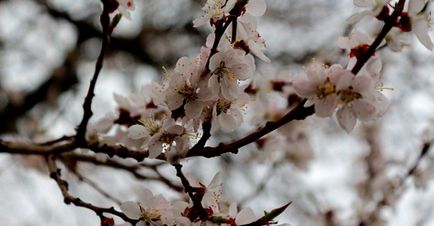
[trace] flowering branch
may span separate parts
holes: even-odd
[[[265,215],[257,220],[251,223],[242,225],[243,226],[255,226],[270,225],[274,219],[275,218],[285,211],[288,206],[291,205],[292,202],[288,202],[290,203],[284,205],[284,206],[274,209],[269,212],[265,212]]]
[[[201,150],[196,150],[192,149],[187,153],[186,157],[196,156],[200,156],[208,158],[219,156],[225,153],[232,153],[236,154],[239,148],[256,141],[262,137],[286,124],[294,120],[303,120],[308,116],[314,114],[314,110],[313,106],[305,108],[304,105],[307,99],[303,99],[305,100],[300,101],[297,105],[284,116],[276,122],[267,122],[265,127],[254,132],[238,140],[228,144],[221,143],[215,147],[206,147]]]
[[[176,174],[180,179],[184,187],[185,191],[189,196],[193,203],[193,207],[190,209],[193,211],[189,211],[189,212],[188,216],[191,221],[195,221],[198,216],[200,220],[204,221],[208,220],[209,216],[209,213],[203,207],[201,202],[205,192],[203,188],[195,187],[191,186],[189,182],[183,173],[181,169],[182,169],[182,165],[180,164],[175,164],[173,165],[175,168],[177,173]]]
[[[354,66],[351,71],[353,74],[357,74],[360,70],[375,52],[386,36],[393,27],[396,26],[396,22],[398,18],[401,14],[404,8],[405,2],[405,0],[400,0],[399,2],[395,4],[395,7],[393,12],[391,16],[389,17],[385,17],[384,20],[384,25],[382,29],[372,44],[371,44],[366,52],[357,58],[357,62]]]

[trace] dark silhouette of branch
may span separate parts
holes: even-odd
[[[89,86],[89,88],[83,104],[83,117],[80,123],[77,128],[76,142],[79,146],[83,146],[86,142],[86,132],[88,123],[90,119],[93,114],[91,106],[94,95],[94,91],[97,81],[100,72],[103,66],[104,56],[110,42],[111,29],[110,26],[110,20],[108,4],[103,1],[104,4],[103,11],[100,18],[101,25],[103,30],[102,37],[102,45],[101,50],[95,65],[95,70]]]
[[[269,133],[279,128],[289,122],[295,120],[301,120],[314,113],[314,108],[312,106],[305,108],[304,105],[307,99],[305,99],[300,102],[291,110],[287,114],[277,121],[273,122],[267,122],[264,127],[234,142],[227,144],[221,143],[216,147],[206,147],[201,150],[191,150],[187,153],[187,157],[196,156],[202,156],[208,158],[219,156],[225,153],[238,153],[239,148],[254,142]]]
[[[75,150],[76,146],[71,140],[59,142],[53,144],[47,145],[41,145],[35,144],[29,141],[8,141],[0,140],[0,153],[18,154],[27,155],[42,155],[46,156],[52,154],[58,154]]]
[[[206,221],[210,217],[208,212],[203,207],[201,202],[205,192],[205,189],[191,186],[189,182],[185,176],[182,171],[182,165],[180,164],[175,164],[172,166],[174,166],[176,170],[176,174],[180,179],[184,187],[185,191],[189,196],[193,203],[193,206],[189,212],[188,216],[187,216],[190,220],[194,221],[198,218],[202,220],[202,221]]]

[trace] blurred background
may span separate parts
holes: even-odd
[[[434,185],[432,181],[434,153],[429,152],[412,175],[406,178],[407,171],[416,163],[424,144],[432,139],[434,134],[434,55],[415,40],[410,40],[411,47],[398,54],[385,48],[378,52],[383,61],[383,85],[394,89],[383,91],[391,102],[388,112],[378,121],[358,124],[355,130],[350,134],[339,128],[334,118],[319,118],[312,116],[304,121],[288,125],[279,137],[294,145],[272,145],[257,151],[259,144],[250,145],[237,155],[228,155],[213,159],[192,159],[185,162],[186,175],[207,184],[215,173],[224,169],[225,179],[224,194],[228,199],[253,208],[257,214],[292,201],[291,205],[279,219],[292,225],[360,225],[410,225],[425,226],[434,225]],[[101,44],[99,21],[101,6],[98,0],[1,0],[0,6],[0,136],[4,137],[53,138],[74,133],[82,115],[82,104]],[[135,0],[136,7],[131,20],[123,19],[114,34],[95,92],[93,121],[115,110],[114,93],[128,95],[139,91],[144,84],[160,79],[164,68],[172,68],[181,56],[196,56],[210,31],[209,27],[193,28],[191,21],[201,13],[202,0]],[[267,42],[266,54],[272,61],[271,65],[257,60],[258,76],[293,77],[314,59],[327,64],[340,63],[345,66],[347,62],[345,53],[336,46],[337,38],[348,34],[352,29],[345,21],[355,10],[351,0],[267,0],[267,13],[258,20],[258,30]],[[65,205],[58,187],[47,175],[43,158],[2,155],[0,157],[0,218],[3,225],[11,226],[54,225],[99,225],[99,218],[89,210]],[[171,199],[180,198],[179,194],[165,184],[154,180],[139,180],[127,172],[89,164],[81,164],[78,169],[89,181],[72,174],[63,175],[70,183],[71,192],[81,198],[103,206],[115,205],[86,182],[93,181],[121,201],[136,200],[144,186]],[[173,168],[163,164],[158,171],[163,175],[178,184]],[[236,132],[231,138],[239,136]]]

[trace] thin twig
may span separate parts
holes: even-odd
[[[81,181],[89,185],[90,186],[102,195],[108,199],[112,200],[113,201],[117,204],[119,205],[123,202],[113,196],[107,192],[97,184],[97,183],[90,179],[86,177],[76,170],[74,170],[70,169],[71,172]]]
[[[103,11],[101,15],[100,20],[102,27],[103,31],[102,38],[102,45],[101,50],[95,65],[95,70],[92,78],[90,84],[88,91],[83,104],[83,117],[80,123],[77,128],[76,142],[79,146],[83,146],[85,143],[87,126],[90,119],[93,114],[91,107],[93,98],[95,94],[94,95],[94,91],[97,81],[98,77],[103,66],[104,56],[109,44],[110,40],[110,23],[109,10],[107,4],[104,4]]]
[[[91,210],[95,212],[99,216],[103,216],[104,212],[105,213],[111,214],[119,217],[125,221],[130,223],[134,226],[139,220],[131,219],[123,213],[116,210],[112,207],[106,208],[96,206],[90,203],[84,201],[77,197],[71,195],[68,190],[68,183],[61,178],[61,172],[56,163],[53,155],[51,155],[46,158],[48,168],[50,173],[50,177],[56,182],[64,198],[65,204],[72,204],[76,206],[86,208]]]
[[[130,173],[136,178],[142,180],[149,180],[161,182],[171,189],[179,192],[183,192],[183,188],[180,184],[175,183],[163,175],[158,171],[158,164],[148,165],[142,164],[144,163],[133,165],[128,165],[112,159],[107,159],[103,161],[99,160],[95,156],[76,154],[70,154],[66,155],[59,156],[59,158],[65,161],[73,160],[74,161],[91,163],[97,165],[108,167],[115,169],[125,170]],[[141,173],[139,171],[141,167],[145,167],[149,169],[154,171],[158,176],[148,176]]]

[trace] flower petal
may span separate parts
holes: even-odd
[[[266,4],[265,0],[250,0],[248,4],[246,6],[246,12],[254,16],[261,16],[265,13],[266,9]]]
[[[120,205],[120,209],[129,217],[133,219],[139,219],[141,216],[142,215],[140,207],[138,203],[136,202],[130,201],[126,201],[128,202],[125,202]]]
[[[134,125],[128,128],[128,134],[127,136],[132,139],[140,139],[149,136],[149,132],[148,132],[147,128],[141,125]]]
[[[339,125],[348,133],[350,133],[354,128],[357,121],[356,117],[355,116],[349,107],[345,106],[338,110],[336,115]]]
[[[330,117],[334,112],[335,107],[336,109],[337,103],[338,98],[334,95],[330,95],[326,97],[326,98],[318,100],[315,105],[315,112],[317,116],[322,117]]]

